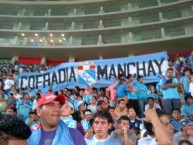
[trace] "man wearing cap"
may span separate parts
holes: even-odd
[[[41,123],[31,128],[32,132],[32,134],[28,140],[28,144],[31,145],[86,145],[82,135],[81,134],[78,130],[70,128],[68,128],[64,122],[60,120],[61,111],[61,107],[65,102],[65,100],[63,96],[57,96],[53,94],[49,93],[42,96],[42,98],[38,100],[37,114],[39,115],[41,119]]]
[[[189,141],[193,144],[193,121],[189,119],[184,119],[180,121],[180,123],[182,127],[181,130],[183,130],[179,132],[174,135],[173,144],[174,145],[178,145],[180,141],[185,139]]]

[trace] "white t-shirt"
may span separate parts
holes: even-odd
[[[14,94],[14,98],[17,98],[15,99],[20,100],[22,97],[22,95],[18,94]]]
[[[152,108],[154,108],[157,109],[155,108],[161,109],[160,105],[156,103],[154,103],[154,107]],[[149,108],[149,104],[146,104],[145,106],[145,110],[146,112]]]
[[[189,87],[189,91],[191,94],[192,97],[193,95],[193,82],[191,82]]]
[[[6,79],[4,82],[4,90],[5,90],[12,89],[10,88],[14,85],[14,81],[10,79]]]
[[[174,134],[173,142],[173,145],[178,145],[178,144],[180,141],[185,139],[181,131]],[[188,140],[189,141],[192,143],[193,143],[193,137],[189,137]]]
[[[147,137],[143,137],[139,139],[138,144],[139,145],[158,145],[155,138],[152,138],[152,137],[148,135]]]
[[[96,104],[94,105],[91,104],[86,108],[92,111],[92,113],[96,113],[97,111],[97,105]]]
[[[89,145],[121,145],[121,143],[117,140],[114,139],[109,136],[105,139],[101,140],[96,139],[95,134],[93,137],[88,139],[89,138],[85,138],[86,144]]]
[[[34,111],[37,107],[38,104],[36,99],[35,99],[32,104],[32,110]]]

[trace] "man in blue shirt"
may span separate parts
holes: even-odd
[[[142,117],[143,116],[144,108],[145,110],[145,105],[147,101],[147,97],[149,96],[149,92],[145,84],[144,85],[144,81],[143,76],[138,76],[137,79],[136,83],[135,81],[134,84],[136,88],[137,94],[139,101],[140,113],[139,117]]]
[[[179,85],[179,83],[177,79],[175,78],[173,78],[173,69],[169,68],[169,70],[168,68],[166,72],[166,76],[165,78],[161,80],[161,89],[163,89],[163,108],[165,112],[169,115],[171,114],[172,107],[173,108],[180,108],[180,99],[179,94],[177,88]]]
[[[117,98],[118,100],[122,99],[126,100],[125,101],[127,105],[128,100],[127,95],[127,84],[126,86],[127,83],[125,79],[121,79],[120,82],[120,83],[117,88],[116,92]]]
[[[111,125],[113,122],[113,120],[110,113],[107,111],[99,111],[96,113],[95,114],[93,118],[92,126],[95,133],[95,135],[91,138],[85,138],[85,140],[87,144],[88,145],[121,145],[121,143],[116,140],[112,138],[108,135],[108,131],[111,127]]]

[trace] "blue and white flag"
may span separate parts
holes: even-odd
[[[41,90],[46,93],[49,87],[52,87],[54,91],[60,90],[66,88],[72,88],[75,86],[85,87],[86,86],[96,87],[97,88],[106,87],[112,83],[112,78],[116,77],[120,74],[124,74],[126,77],[128,74],[132,74],[136,77],[140,75],[144,76],[145,83],[150,83],[158,81],[158,76],[165,73],[168,67],[167,54],[166,52],[161,52],[157,53],[149,54],[145,55],[128,57],[122,58],[110,59],[96,60],[92,60],[81,62],[75,62],[63,63],[53,68],[42,73],[23,73],[18,76],[19,88],[25,89],[31,87],[34,91]]]

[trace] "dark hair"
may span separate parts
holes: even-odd
[[[148,97],[147,99],[147,103],[149,100],[153,100],[154,102],[154,98],[152,97]]]
[[[185,97],[185,101],[186,103],[188,99],[193,99],[193,97],[189,94],[190,95],[186,95]]]
[[[108,101],[109,99],[109,97],[105,96],[104,95],[103,99],[106,98],[107,98]]]
[[[31,111],[30,110],[29,115],[35,114],[33,115],[37,115],[36,111]]]
[[[172,108],[171,113],[172,115],[173,111],[177,111],[181,113],[181,112],[180,108]]]
[[[104,101],[103,100],[99,100],[97,103],[97,106],[101,106]]]
[[[115,107],[110,106],[109,108],[108,106],[108,111],[111,109],[115,110]]]
[[[120,78],[126,76],[123,74],[119,74],[118,77],[118,79],[122,79]]]
[[[126,102],[125,101],[124,99],[120,99],[119,101],[118,99],[118,103],[119,105],[122,101]]]
[[[130,109],[134,109],[136,113],[136,111],[135,108],[132,106],[131,105],[128,109],[128,113]]]
[[[123,121],[121,120],[125,120],[129,122],[129,120],[128,116],[124,115],[122,115],[117,121],[118,125],[119,124]]]
[[[106,119],[108,122],[109,123],[113,123],[113,120],[111,115],[108,111],[104,110],[106,111],[100,111],[96,112],[91,120],[91,125],[92,125],[95,119],[98,118]]]
[[[185,140],[181,140],[178,144],[179,145],[183,145],[183,143],[185,143],[189,145],[193,145],[192,144],[189,140],[183,139]]]
[[[96,99],[94,100],[97,100],[97,97],[95,96],[91,97]]]
[[[81,119],[81,114],[79,110],[75,111],[74,112],[72,115],[73,119],[77,121],[79,123],[81,123],[82,117]]]
[[[174,71],[173,70],[172,68],[168,68],[166,72],[170,71]]]
[[[14,111],[12,112],[17,112],[17,111],[16,107],[9,106],[7,109],[10,109]]]
[[[137,80],[140,80],[138,79],[143,78],[143,76],[139,75],[138,77],[137,75]]]
[[[22,121],[17,118],[18,117],[13,117],[9,115],[6,115],[0,119],[0,137],[1,143],[0,143],[1,145],[5,145],[7,144],[9,140],[14,139],[19,139],[24,140],[28,139],[31,135],[31,131],[29,127]]]
[[[80,89],[78,86],[77,86],[74,87],[78,90],[79,93]]]
[[[130,77],[134,75],[132,74],[128,74],[127,79],[132,78]]]
[[[14,94],[13,93],[9,93],[9,95],[14,96]]]

